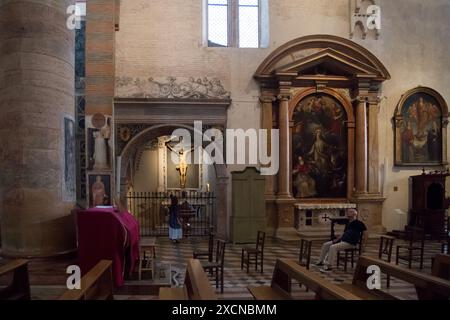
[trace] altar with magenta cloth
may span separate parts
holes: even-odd
[[[139,258],[139,222],[127,211],[121,212],[117,209],[113,208],[98,207],[85,210],[81,210],[77,211],[78,254],[79,265],[83,276],[101,260],[111,260],[113,263],[113,274],[114,284],[117,288],[123,286],[125,278],[129,277],[137,269]]]

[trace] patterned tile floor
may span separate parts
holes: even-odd
[[[284,258],[298,260],[299,242],[280,242],[269,239],[266,243],[264,265],[264,273],[256,272],[253,267],[248,274],[240,268],[241,251],[242,245],[227,244],[225,256],[224,293],[220,295],[220,290],[216,290],[220,299],[228,300],[245,299],[253,299],[247,290],[247,286],[270,285],[276,258]],[[197,238],[184,239],[180,244],[174,244],[164,238],[158,238],[157,259],[171,264],[172,268],[181,273],[177,278],[181,286],[184,281],[184,274],[187,260],[192,257],[193,250],[197,248],[207,249],[207,239]],[[390,290],[385,290],[386,282],[383,277],[383,290],[401,299],[416,299],[414,288],[408,284],[396,279],[392,279]],[[352,283],[353,270],[350,266],[346,273],[342,266],[330,273],[323,274],[315,267],[311,266],[311,270],[326,279],[335,283]],[[424,268],[422,272],[430,273],[431,265],[431,258],[441,251],[437,242],[426,242]],[[370,238],[367,249],[367,254],[377,258],[379,240]],[[293,286],[295,295],[301,298],[310,299],[314,296],[297,286]],[[321,240],[313,243],[312,254],[312,262],[316,261],[321,249]],[[139,299],[136,295],[125,296],[117,295],[117,299]],[[402,240],[397,240],[393,248],[395,252],[395,245],[402,244]],[[216,285],[213,279],[210,284]],[[393,262],[395,257],[394,253]]]
[[[264,265],[264,273],[256,272],[252,268],[248,274],[240,268],[241,245],[227,244],[225,258],[224,293],[220,295],[220,290],[217,290],[219,299],[228,300],[241,300],[253,299],[247,290],[247,286],[270,285],[276,258],[285,258],[297,260],[299,252],[299,242],[281,242],[268,239],[266,243]],[[67,276],[65,272],[67,265],[76,264],[76,257],[66,257],[50,260],[33,260],[29,265],[32,299],[36,300],[49,299],[55,299],[63,293]],[[192,255],[193,250],[197,248],[207,248],[207,238],[184,238],[180,244],[174,244],[165,238],[157,238],[157,260],[166,264],[170,264],[174,275],[177,270],[180,275],[175,279],[183,286],[186,262]],[[127,281],[126,286],[115,293],[115,300],[140,300],[157,299],[158,288],[152,285],[152,281],[144,279],[144,281]],[[385,291],[401,299],[416,299],[414,287],[396,279],[392,279],[390,289]],[[335,283],[351,283],[354,270],[350,268],[345,273],[342,267],[326,274],[321,274],[317,268],[311,267],[312,271]],[[438,243],[427,241],[425,251],[424,268],[422,272],[430,273],[431,265],[431,258],[441,251]],[[376,258],[378,250],[378,239],[370,239],[367,248],[367,254]],[[314,296],[298,286],[293,285],[294,293],[300,299],[310,299]],[[317,241],[313,244],[312,253],[312,261],[315,262],[320,252],[321,242]],[[395,245],[401,244],[403,241],[397,240]],[[383,280],[383,290],[387,283]],[[216,282],[210,281],[213,286]]]

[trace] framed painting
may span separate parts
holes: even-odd
[[[448,108],[445,101],[439,93],[432,89],[423,87],[418,87],[404,94],[396,109],[394,122],[395,130],[395,166],[410,166],[414,167],[433,166],[441,166],[447,164],[447,130]]]
[[[88,174],[89,192],[89,207],[106,206],[111,206],[112,202],[111,195],[111,176],[103,174]]]
[[[343,198],[347,196],[348,143],[347,114],[343,105],[335,98],[326,94],[314,94],[303,99],[295,108],[293,115],[293,133],[292,137],[293,163],[292,179],[294,197],[302,199],[307,198]]]

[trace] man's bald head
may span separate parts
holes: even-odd
[[[358,215],[358,211],[355,209],[348,209],[347,212],[347,216],[350,220],[354,220],[357,219]]]

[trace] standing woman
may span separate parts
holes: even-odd
[[[182,237],[182,225],[179,218],[179,211],[178,200],[176,196],[171,195],[170,197],[171,201],[171,205],[169,209],[169,215],[170,213],[169,222],[169,237],[172,241],[174,243],[178,243],[179,241]]]

